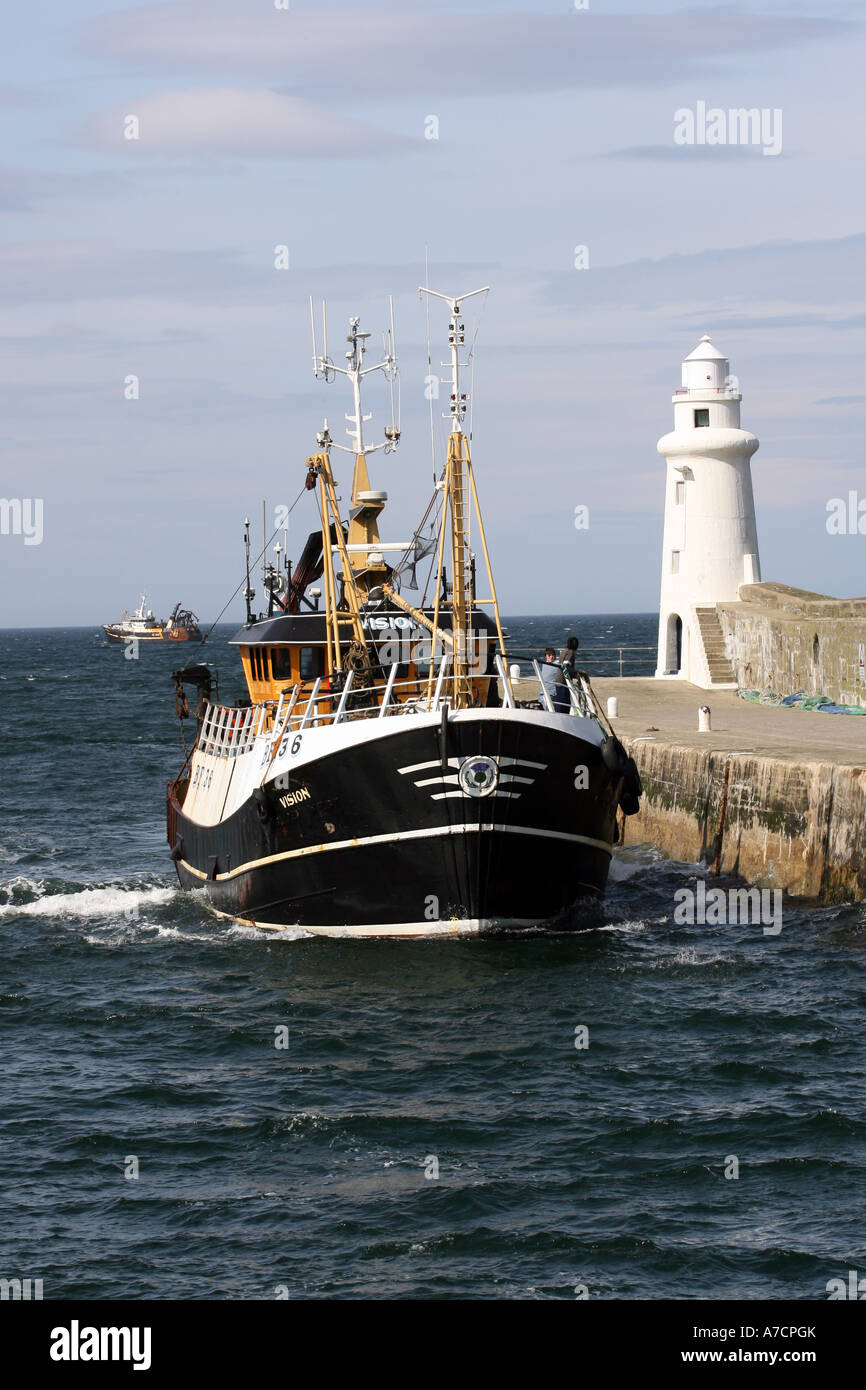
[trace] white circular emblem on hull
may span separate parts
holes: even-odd
[[[473,797],[484,797],[490,794],[496,789],[498,782],[498,767],[494,759],[485,755],[464,759],[458,777],[459,784],[464,793]]]

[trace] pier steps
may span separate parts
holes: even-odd
[[[726,654],[724,634],[717,611],[714,607],[700,607],[695,610],[698,619],[704,651],[708,662],[711,686],[736,686],[736,677],[732,665]]]

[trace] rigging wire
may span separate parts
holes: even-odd
[[[471,446],[473,438],[474,407],[475,393],[475,365],[476,345],[481,325],[489,296],[489,289],[485,294],[473,335],[468,357],[468,363],[470,370],[468,441]],[[471,553],[472,510],[471,506],[467,509],[466,520],[466,543]]]
[[[489,297],[489,289],[485,294],[473,335],[469,356],[469,362],[471,366],[470,392],[469,427],[469,441],[472,442],[473,434],[474,402],[474,379],[475,365],[474,360],[477,340]]]
[[[427,361],[428,365],[427,384],[431,448],[432,472],[434,487],[436,483],[436,450],[432,382],[432,355],[430,325],[430,294],[425,294]],[[428,247],[425,244],[425,287],[429,289],[429,276]]]
[[[247,581],[246,572],[244,577],[237,586],[218,615],[205,634],[199,646],[200,651],[227,609]],[[270,544],[283,528],[282,524],[274,531],[252,563],[252,569],[264,557]],[[289,509],[288,514],[289,516],[292,512],[307,490],[306,483]],[[189,661],[181,670],[189,669]]]

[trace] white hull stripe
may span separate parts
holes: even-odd
[[[228,872],[216,874],[216,881],[227,881],[259,867],[293,859],[331,851],[406,840],[431,838],[450,835],[489,832],[526,835],[566,841],[590,846],[611,854],[612,846],[606,841],[573,833],[501,824],[464,825],[423,828],[401,832],[395,832],[308,846],[251,861]],[[183,866],[192,874],[204,881],[208,881],[207,873],[189,864],[185,859],[180,859]]]
[[[457,774],[450,774],[442,776],[423,779],[414,783],[416,787],[425,787],[435,785],[444,785],[459,786],[459,778]],[[499,783],[512,783],[517,782],[527,785],[532,785],[535,779],[504,773],[499,776]]]
[[[546,770],[547,764],[505,756],[498,756],[494,759],[501,766],[521,766],[538,770]],[[398,772],[402,775],[406,775],[433,769],[439,769],[443,766],[441,758],[421,763],[398,768]],[[459,769],[464,761],[471,761],[471,756],[464,758],[451,757],[447,759],[447,765]],[[416,783],[416,785],[423,785],[423,783]]]
[[[247,917],[238,918],[211,907],[211,911],[219,918],[238,922],[242,925],[268,931],[299,931],[313,935],[356,938],[367,937],[418,938],[473,935],[486,930],[520,930],[535,929],[557,919],[517,919],[507,918],[485,919],[453,919],[448,921],[334,925],[276,924]]]
[[[461,789],[459,790],[431,794],[431,799],[435,801],[440,799],[459,798],[466,800],[470,799],[467,793]],[[497,790],[487,794],[490,799],[501,798],[508,798],[517,799],[521,796],[521,792],[516,792]]]

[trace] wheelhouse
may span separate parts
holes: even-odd
[[[322,703],[328,703],[342,689],[352,642],[352,631],[347,613],[345,639],[340,645],[340,671],[331,669],[324,613],[281,615],[246,625],[229,642],[239,648],[250,701],[255,705],[271,705],[298,686],[298,703],[310,696],[318,680]],[[393,702],[422,698],[426,691],[432,660],[434,673],[438,671],[445,648],[434,651],[431,634],[400,610],[377,607],[362,615],[371,662],[357,671],[355,684],[369,689],[384,688],[392,676]],[[472,686],[476,705],[498,703],[494,657],[496,629],[489,616],[479,610],[474,614],[477,648]],[[442,614],[439,627],[447,632],[448,623]]]

